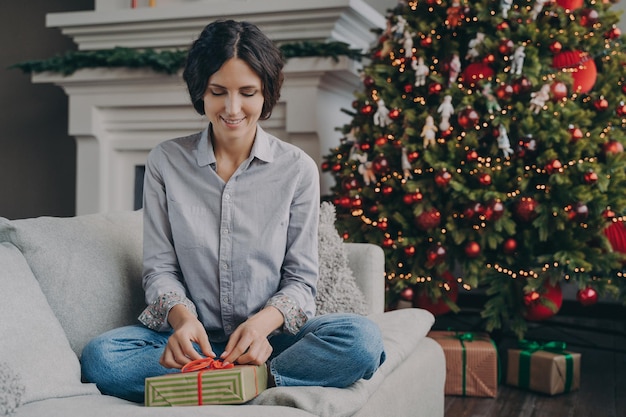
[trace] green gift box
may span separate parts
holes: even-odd
[[[199,405],[238,404],[246,402],[254,398],[267,388],[267,369],[265,365],[254,366],[250,365],[238,365],[229,369],[207,369],[194,372],[184,372],[154,377],[146,378],[145,383],[145,406],[178,406]]]
[[[573,391],[579,388],[580,382],[580,366],[581,354],[572,352],[566,351],[566,344],[562,342],[550,342],[542,344],[536,342],[520,341],[520,349],[508,349],[507,384],[532,391],[553,395]]]

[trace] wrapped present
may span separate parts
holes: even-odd
[[[566,344],[562,342],[548,342],[544,344],[530,341],[520,341],[520,349],[508,349],[507,384],[529,390],[552,395],[568,392],[578,389],[580,384],[580,366],[581,354],[566,351]]]
[[[222,362],[206,359],[191,362],[188,367],[183,368],[183,372],[154,377],[146,378],[145,383],[145,406],[173,406],[223,404],[238,404],[246,402],[252,399],[267,388],[267,369],[265,365],[232,365],[226,366],[218,365]]]
[[[453,395],[487,397],[496,397],[499,380],[498,367],[498,355],[496,346],[487,333],[440,331],[432,331],[427,334],[442,346],[446,360],[446,372],[445,395]]]

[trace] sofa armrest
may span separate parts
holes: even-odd
[[[379,313],[384,311],[385,301],[385,280],[384,276],[385,268],[385,262],[384,253],[381,247],[370,243],[344,243],[348,261],[348,265],[352,271],[358,285],[365,297],[368,308],[368,314]]]

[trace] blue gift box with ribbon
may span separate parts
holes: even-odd
[[[533,341],[521,340],[519,344],[519,349],[508,349],[507,379],[506,384],[528,390],[553,395],[570,392],[576,390],[580,387],[580,371],[581,353],[566,351],[566,343],[557,341],[542,343]]]

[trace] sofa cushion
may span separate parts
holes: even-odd
[[[61,326],[50,307],[25,259],[16,247],[6,242],[0,242],[0,306],[0,357],[7,368],[13,371],[24,389],[21,401],[27,403],[48,398],[92,394],[99,394],[94,384],[81,384],[79,360],[72,350]]]
[[[349,267],[347,255],[344,244],[335,227],[336,217],[335,206],[328,202],[322,202],[320,209],[320,219],[318,232],[319,242],[319,278],[317,286],[316,307],[317,315],[339,312],[362,314],[367,314],[367,308],[365,297],[358,286],[352,271]]]
[[[88,340],[109,329],[137,322],[136,318],[145,306],[141,280],[142,248],[142,216],[139,211],[86,215],[69,218],[43,217],[11,221],[0,219],[0,241],[10,241],[20,249],[38,281],[49,303],[66,332],[72,347],[79,356]]]

